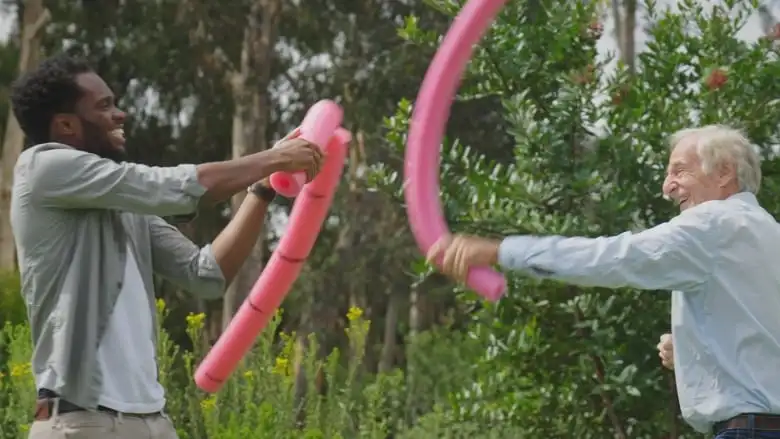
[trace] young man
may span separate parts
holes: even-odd
[[[152,167],[124,162],[124,113],[116,107],[114,95],[104,81],[83,61],[64,54],[49,59],[13,84],[11,98],[13,111],[32,146],[21,154],[15,168],[11,207],[11,218],[34,345],[32,362],[38,393],[35,421],[30,432],[30,438],[177,438],[174,427],[164,412],[165,393],[157,378],[155,316],[153,274],[158,274],[203,299],[219,298],[249,254],[261,232],[267,207],[276,193],[262,181],[275,171],[305,171],[310,181],[317,173],[324,159],[318,148],[300,139],[282,140],[275,148],[231,161],[169,167]],[[250,192],[230,223],[212,243],[200,249],[160,216],[193,214],[200,203],[225,200],[242,190]]]
[[[430,248],[429,259],[441,260],[443,271],[460,280],[464,279],[470,266],[496,264],[535,277],[553,279],[586,286],[623,287],[651,290],[672,289],[672,334],[663,337],[658,347],[664,366],[674,368],[682,415],[698,431],[711,433],[718,439],[741,437],[780,439],[780,383],[773,365],[780,364],[780,274],[776,267],[780,254],[780,227],[772,216],[759,205],[755,195],[760,188],[761,174],[759,158],[747,139],[739,132],[721,125],[680,131],[672,139],[672,150],[662,191],[680,207],[681,213],[670,221],[637,234],[627,232],[616,236],[595,238],[514,236],[499,241],[466,236],[446,237]]]

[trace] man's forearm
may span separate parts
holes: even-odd
[[[626,232],[616,236],[592,238],[555,236],[514,236],[504,239],[499,248],[499,264],[505,268],[518,271],[539,278],[553,279],[582,286],[595,286],[611,288],[628,287],[646,290],[687,290],[701,284],[709,276],[712,254],[711,243],[703,240],[703,230],[708,230],[696,216],[688,216],[638,233]]]
[[[207,189],[204,197],[213,202],[217,202],[225,200],[256,182],[264,179],[280,169],[280,162],[273,150],[266,150],[232,160],[217,162],[206,163],[197,166],[198,181]]]
[[[248,194],[237,211],[234,217],[212,243],[212,249],[216,260],[221,269],[227,285],[229,285],[251,252],[262,231],[265,218],[269,204],[252,194]]]

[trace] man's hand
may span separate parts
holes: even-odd
[[[279,170],[283,172],[296,172],[301,171],[305,172],[308,182],[312,181],[316,176],[320,170],[325,156],[318,146],[307,141],[297,137],[300,133],[300,129],[296,129],[275,144],[271,151],[275,154],[280,165]]]
[[[671,370],[675,369],[674,368],[673,351],[673,346],[671,334],[664,334],[660,337],[660,341],[657,346],[661,360],[663,366]]]
[[[441,271],[461,282],[465,282],[469,269],[473,266],[491,265],[497,263],[500,241],[496,240],[464,235],[457,235],[453,236],[444,236],[429,249],[427,256],[428,263],[442,258]]]

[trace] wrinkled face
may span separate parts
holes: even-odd
[[[725,189],[725,182],[729,181],[734,175],[729,175],[730,169],[714,170],[708,174],[704,172],[700,158],[697,152],[695,136],[688,136],[680,141],[674,148],[670,156],[665,180],[663,186],[663,193],[675,202],[682,211],[707,201],[719,199],[724,199],[729,195]]]
[[[61,114],[56,116],[53,128],[58,137],[66,139],[71,146],[117,161],[123,159],[125,155],[125,140],[123,126],[125,119],[125,114],[115,106],[114,94],[102,78],[95,73],[82,73],[76,77],[76,81],[82,91],[82,95],[75,108],[75,114]]]

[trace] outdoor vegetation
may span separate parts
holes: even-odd
[[[274,321],[221,391],[212,395],[196,389],[192,377],[197,364],[245,297],[283,231],[290,202],[281,199],[268,223],[268,232],[222,301],[201,302],[161,280],[157,283],[160,379],[168,391],[168,408],[182,439],[281,438],[469,438],[700,439],[680,418],[672,372],[662,368],[654,346],[669,327],[669,293],[583,288],[509,275],[509,294],[494,305],[444,278],[425,263],[410,234],[401,192],[403,156],[414,99],[431,58],[463,0],[332,0],[138,1],[0,0],[0,8],[17,19],[10,40],[0,47],[0,122],[0,136],[4,136],[0,176],[0,292],[0,439],[27,438],[36,394],[30,368],[31,344],[6,215],[12,165],[22,145],[8,107],[8,87],[19,71],[32,68],[42,55],[67,50],[87,55],[115,91],[128,115],[128,148],[133,161],[163,165],[219,160],[264,149],[293,128],[317,99],[334,98],[345,108],[345,126],[355,134],[343,181],[312,256]],[[453,109],[442,150],[441,195],[451,230],[491,236],[527,233],[597,236],[650,227],[675,216],[675,208],[660,195],[668,153],[666,139],[674,130],[716,122],[743,129],[762,152],[764,178],[759,200],[771,213],[780,214],[780,163],[774,154],[780,132],[780,65],[777,42],[780,33],[769,7],[754,1],[678,1],[674,10],[654,1],[598,1],[510,0],[476,49]],[[201,210],[195,219],[168,218],[200,245],[213,238],[230,217],[231,205]],[[761,18],[760,38],[747,41],[737,36],[751,16]],[[600,55],[596,45],[607,38],[617,42],[615,54]],[[644,48],[634,41],[640,32],[647,36]]]

